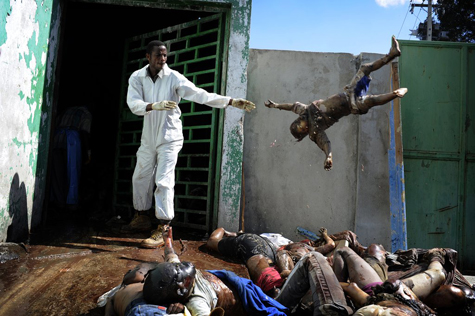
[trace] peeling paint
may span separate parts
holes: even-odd
[[[45,1],[36,1],[32,0],[14,1],[3,1],[0,5],[1,16],[0,25],[0,125],[3,131],[0,135],[0,139],[3,149],[0,154],[0,183],[1,189],[4,194],[0,195],[0,242],[7,240],[7,229],[10,224],[15,211],[9,208],[13,202],[9,200],[11,196],[15,196],[17,188],[13,184],[14,179],[18,176],[18,183],[24,188],[25,198],[25,203],[21,204],[25,209],[20,210],[31,217],[38,156],[38,142],[41,119],[41,107],[43,100],[46,55],[48,48],[48,41],[50,30],[51,8],[53,0]]]
[[[244,111],[229,107],[226,110],[224,123],[222,164],[221,171],[219,207],[218,225],[230,230],[236,231],[239,229],[240,205],[242,178],[243,136],[243,129]],[[226,94],[238,98],[246,98],[247,86],[247,67],[249,60],[249,44],[251,11],[252,1],[234,0],[227,2],[232,4],[229,43]]]
[[[33,221],[32,214],[33,207],[41,208],[46,172],[51,104],[53,96],[52,89],[58,44],[59,24],[61,11],[59,1],[53,0],[0,1],[0,126],[4,132],[0,135],[0,139],[3,149],[0,153],[0,187],[5,194],[0,195],[0,242],[6,240],[7,229],[11,222],[12,216],[9,209],[9,193],[12,189],[13,175],[18,176],[19,182],[24,185],[26,194],[26,204],[30,227]],[[236,109],[227,109],[225,113],[222,168],[223,174],[220,185],[221,189],[219,214],[232,218],[231,227],[236,227],[240,204],[242,156],[243,148],[242,126],[244,111]],[[251,1],[239,0],[216,0],[207,2],[231,4],[229,44],[227,69],[226,94],[235,97],[246,98],[247,82],[246,70],[249,57],[249,42]]]

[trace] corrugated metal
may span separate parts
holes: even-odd
[[[433,42],[400,41],[402,55],[399,61],[401,86],[409,88],[409,92],[402,101],[402,116],[408,239],[408,246],[425,248],[440,247],[449,247],[458,250],[462,269],[466,271],[475,270],[475,257],[474,246],[469,246],[473,236],[471,229],[475,221],[474,207],[475,181],[474,155],[475,151],[475,130],[471,123],[471,118],[475,117],[475,99],[474,95],[475,59],[474,44]]]

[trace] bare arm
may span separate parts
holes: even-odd
[[[319,236],[325,240],[325,245],[320,246],[315,248],[315,251],[322,253],[324,255],[325,255],[331,252],[335,247],[335,242],[328,236],[326,228],[320,228],[319,232]]]
[[[285,103],[279,104],[274,102],[270,100],[268,100],[265,102],[265,106],[269,108],[274,108],[282,110],[292,111],[294,106],[294,104],[292,103]]]
[[[319,131],[315,136],[310,138],[317,144],[317,145],[325,154],[326,155],[326,159],[324,162],[324,169],[328,171],[331,170],[332,166],[332,159],[331,144],[325,132],[323,131]]]

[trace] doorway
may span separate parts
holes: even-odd
[[[56,74],[55,93],[51,135],[54,135],[54,128],[62,114],[70,106],[87,104],[92,115],[92,122],[90,142],[91,152],[91,163],[83,166],[80,183],[79,206],[73,210],[54,209],[48,204],[51,179],[51,167],[48,168],[47,186],[45,204],[46,221],[53,220],[60,224],[62,220],[72,216],[80,222],[89,223],[91,219],[98,222],[103,222],[113,217],[120,217],[126,221],[131,218],[132,198],[131,193],[128,207],[122,207],[128,203],[122,200],[117,204],[118,180],[129,178],[129,187],[131,183],[130,169],[120,173],[117,168],[118,143],[122,141],[120,133],[123,128],[122,112],[124,108],[123,79],[123,66],[126,59],[124,45],[127,39],[141,34],[145,34],[173,26],[203,19],[216,14],[216,12],[207,12],[197,6],[194,11],[157,8],[147,8],[65,1],[61,25],[61,36]],[[203,189],[199,187],[200,179],[194,187],[184,188],[185,198],[192,191],[197,192]],[[204,205],[206,213],[214,211],[205,204],[214,204],[201,196],[197,201]],[[202,225],[193,228],[204,231],[211,229],[209,219],[205,219]],[[178,213],[176,217],[184,224],[186,215]],[[177,170],[183,164],[187,164],[181,156]],[[195,104],[184,104],[185,107],[195,107]],[[216,124],[212,133],[218,133]],[[219,123],[215,116],[213,124]],[[178,181],[177,189],[182,190]],[[222,88],[218,85],[212,89]],[[135,156],[133,149],[131,156]],[[195,219],[192,214],[191,221]]]

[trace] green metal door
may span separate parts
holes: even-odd
[[[474,233],[472,228],[475,222],[475,126],[472,122],[475,117],[475,55],[473,51],[475,45],[454,43],[407,41],[400,41],[402,53],[399,61],[400,73],[400,87],[407,87],[409,91],[402,101],[402,117],[407,221],[408,246],[421,248],[448,247],[455,249],[459,252],[460,267],[466,271],[475,270],[475,247],[471,243]]]
[[[222,58],[225,45],[225,14],[217,14],[205,18],[134,37],[126,40],[125,57],[122,81],[122,90],[116,170],[114,197],[116,213],[126,212],[130,214],[133,210],[132,201],[132,176],[136,161],[136,152],[140,144],[141,131],[143,118],[132,114],[125,102],[128,80],[131,73],[147,64],[145,49],[149,41],[158,39],[165,43],[168,49],[168,63],[171,68],[180,72],[196,85],[210,92],[221,93],[223,85],[221,79]],[[222,136],[221,128],[223,111],[183,99],[179,105],[182,112],[184,147],[180,153],[176,169],[175,206],[174,226],[183,226],[208,231],[212,229],[214,213],[213,209],[214,201],[217,197],[214,184],[218,182]]]

